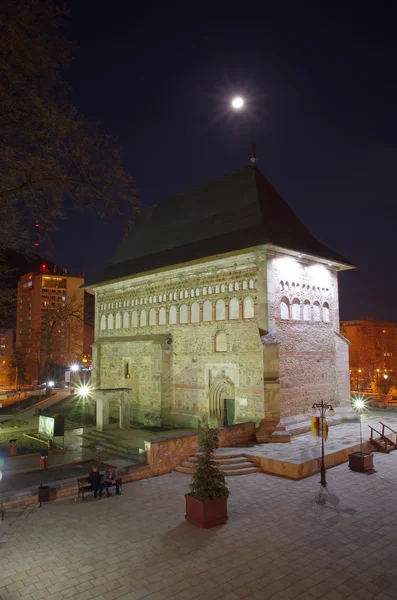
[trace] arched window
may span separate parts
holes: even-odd
[[[226,352],[227,350],[227,337],[225,332],[223,331],[218,331],[215,336],[215,351],[218,352]]]
[[[243,318],[247,319],[249,318],[253,318],[254,316],[254,303],[252,298],[247,296],[244,300],[243,305]]]
[[[140,327],[145,327],[147,324],[147,314],[146,310],[142,310],[140,313]]]
[[[185,298],[188,298],[189,296],[188,290],[185,290],[184,295]]]
[[[191,306],[191,323],[198,323],[200,319],[200,308],[198,303],[196,302],[194,302]]]
[[[228,287],[228,291],[230,292],[233,291],[233,283],[229,283]]]
[[[289,291],[289,283],[287,280],[285,283],[285,290],[288,291]]]
[[[186,304],[182,304],[180,308],[180,323],[183,324],[187,324],[188,322],[188,307]]]
[[[121,327],[121,314],[119,313],[116,314],[115,323],[115,327],[116,329],[120,329]]]
[[[234,286],[234,290],[237,291],[239,290],[239,283],[237,282],[235,282]]]
[[[156,324],[156,310],[153,308],[152,308],[149,313],[149,325],[151,326],[155,326]]]
[[[289,318],[289,300],[285,297],[284,296],[281,300],[280,305],[280,313],[281,319],[286,320],[290,319]]]
[[[203,303],[203,321],[211,321],[213,320],[212,309],[212,302],[211,302],[208,300]]]
[[[306,321],[311,321],[310,303],[309,300],[305,300],[304,304],[303,305],[303,320]]]
[[[123,316],[123,328],[128,328],[129,326],[129,313],[127,312],[125,312]]]
[[[133,312],[132,310],[131,321],[131,326],[132,328],[136,328],[138,325],[138,314],[136,310],[134,310]]]
[[[100,323],[100,328],[101,330],[105,330],[106,328],[106,316],[104,315],[102,315]]]
[[[162,302],[163,299],[162,294],[159,294],[159,302]]]
[[[218,299],[216,303],[216,321],[225,320],[225,303],[222,299]]]
[[[249,289],[254,289],[254,280],[250,279],[249,282]]]
[[[321,319],[320,309],[320,305],[318,301],[315,301],[313,305],[313,319],[315,322],[319,322]]]
[[[161,307],[159,313],[159,325],[165,325],[166,323],[166,309],[163,307]]]
[[[226,288],[225,284],[221,284],[221,291],[223,294],[226,290]]]
[[[245,279],[243,282],[243,290],[247,290],[248,288],[248,283]]]
[[[113,329],[114,323],[113,315],[111,313],[108,317],[108,329]]]
[[[283,291],[284,291],[284,282],[282,281],[280,281],[280,290]]]
[[[215,288],[215,292],[216,294],[219,293],[220,289],[219,285],[216,285]]]
[[[168,297],[169,301],[171,301],[173,298],[173,294],[171,293],[170,292]]]
[[[300,310],[300,303],[298,299],[296,298],[295,298],[292,303],[292,319],[295,320],[299,320],[301,319]]]
[[[198,288],[196,288],[195,293],[196,296],[199,296],[200,294],[200,289]]]
[[[149,303],[151,304],[153,300],[152,296],[150,296],[149,299]]]
[[[179,299],[183,299],[183,291],[180,291],[179,295]]]
[[[327,323],[331,322],[330,321],[330,313],[329,304],[325,302],[323,305],[323,321]]]
[[[175,299],[173,300],[177,300],[178,296],[177,292],[174,292],[173,298]]]
[[[207,295],[207,287],[203,287],[202,293],[203,295]]]
[[[169,311],[169,324],[176,324],[177,322],[177,310],[175,306],[171,306],[170,310]]]
[[[213,292],[213,289],[211,285],[208,287],[208,293],[210,296]]]
[[[155,294],[153,298],[153,303],[157,303],[158,298],[157,297]]]
[[[240,315],[239,314],[239,302],[237,298],[232,298],[229,303],[229,319],[239,319]]]
[[[191,289],[190,292],[190,296],[193,298],[195,295],[195,293],[194,289]]]

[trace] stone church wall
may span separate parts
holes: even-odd
[[[223,379],[229,395],[235,399],[235,422],[252,421],[258,422],[264,417],[262,347],[256,319],[262,294],[258,252],[225,260],[209,262],[187,268],[182,268],[166,273],[104,286],[97,291],[96,330],[94,361],[95,385],[102,389],[131,388],[131,422],[149,425],[176,425],[197,427],[208,421],[211,385]],[[118,406],[109,406],[111,419],[117,418]],[[211,424],[219,424],[218,420],[212,417]]]
[[[281,417],[287,417],[307,412],[313,403],[323,400],[337,406],[348,401],[349,395],[349,383],[348,352],[346,344],[339,334],[339,320],[337,274],[331,265],[315,264],[291,257],[269,253],[268,258],[269,329],[279,339],[280,407]]]
[[[337,406],[348,402],[349,390],[348,351],[346,342],[339,332],[337,273],[333,266],[262,249],[98,287],[96,302],[96,332],[93,364],[95,385],[103,390],[130,388],[130,416],[132,424],[198,426],[206,422],[210,412],[210,425],[221,424],[217,406],[220,397],[235,398],[235,422],[253,421],[258,424],[264,417],[274,419],[306,413],[311,404],[322,399]],[[110,418],[117,418],[119,407],[114,402],[109,406]],[[274,345],[264,348],[261,339]]]

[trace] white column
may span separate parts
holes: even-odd
[[[109,424],[109,405],[108,400],[101,394],[97,392],[95,395],[96,397],[96,429],[99,431],[104,431],[105,427]]]

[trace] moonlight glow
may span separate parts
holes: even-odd
[[[244,100],[242,97],[238,96],[234,97],[231,103],[232,107],[236,110],[240,110],[244,105]]]

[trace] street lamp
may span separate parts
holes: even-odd
[[[353,406],[357,413],[359,417],[360,431],[360,450],[361,454],[363,452],[362,443],[362,422],[361,418],[363,410],[365,407],[365,403],[363,398],[355,398],[353,402]]]
[[[325,404],[322,400],[321,403],[314,403],[312,406],[312,413],[315,414],[318,410],[320,413],[321,443],[321,451],[322,449],[321,458],[321,477],[320,482],[323,487],[327,486],[326,479],[325,456],[324,438],[325,424],[325,419],[327,411],[328,411],[329,416],[334,416],[335,412],[331,404]]]
[[[53,388],[55,384],[54,381],[49,381],[48,383],[48,387]]]

